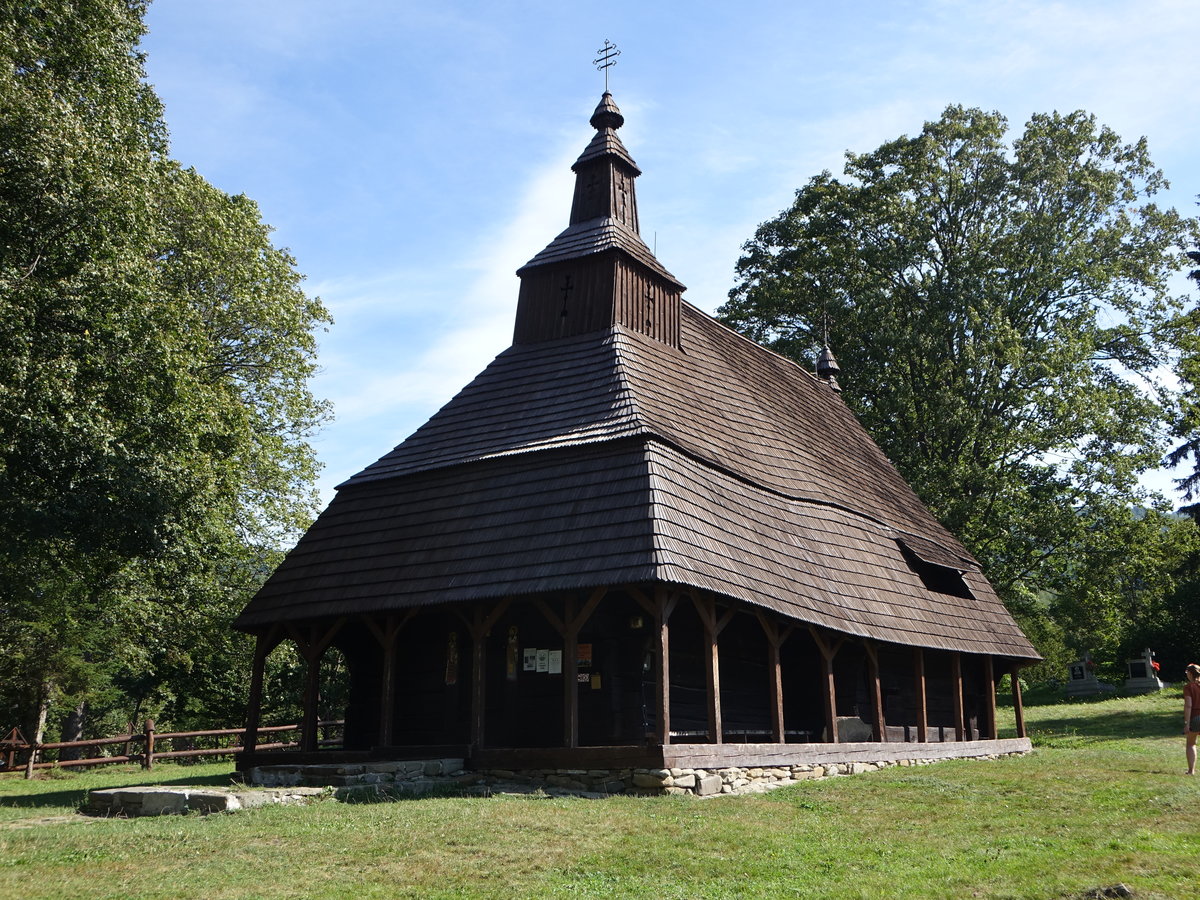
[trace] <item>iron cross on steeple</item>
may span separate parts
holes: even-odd
[[[597,50],[598,56],[593,62],[597,69],[604,72],[605,80],[605,93],[608,93],[608,69],[616,64],[616,57],[620,55],[621,51],[613,44],[606,39],[603,47]]]

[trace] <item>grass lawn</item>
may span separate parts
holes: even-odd
[[[1200,883],[1200,779],[1184,778],[1181,692],[1174,688],[1156,696],[1028,707],[1027,720],[1037,753],[993,762],[954,761],[807,783],[763,795],[705,800],[683,797],[592,800],[531,797],[424,799],[361,806],[326,802],[307,807],[268,808],[221,815],[102,821],[73,814],[87,789],[142,783],[228,783],[230,765],[158,766],[151,777],[135,769],[107,769],[27,781],[0,777],[0,897],[174,898],[619,897],[688,898],[1071,898],[1123,882],[1140,898],[1190,898]]]

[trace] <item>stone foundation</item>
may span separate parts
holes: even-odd
[[[903,758],[823,764],[805,764],[762,767],[682,768],[569,769],[540,769],[519,771],[496,769],[475,771],[479,783],[488,786],[494,792],[501,793],[516,785],[526,790],[541,789],[551,793],[563,792],[590,795],[692,795],[704,797],[726,794],[759,793],[809,780],[861,774],[894,766],[907,767],[933,764],[942,760],[926,758]],[[991,754],[983,753],[962,758],[993,760],[1008,756],[1024,755],[1024,751]]]
[[[437,789],[449,788],[479,780],[464,771],[464,761],[461,757],[423,760],[388,761],[354,764],[256,766],[247,773],[251,784],[269,786],[333,787],[335,796],[340,800],[404,794],[418,795]]]
[[[758,793],[808,780],[861,774],[893,766],[909,767],[937,763],[939,758],[899,756],[894,747],[891,754],[847,760],[760,766],[641,768],[538,768],[517,770],[496,768],[466,769],[462,758],[346,764],[258,766],[248,772],[252,784],[275,786],[332,787],[338,800],[371,800],[423,794],[433,791],[479,795],[542,792],[552,794],[597,797],[616,795],[692,795],[705,797],[728,794]],[[1028,751],[996,748],[991,754],[981,747],[945,757],[993,760],[1022,754]]]

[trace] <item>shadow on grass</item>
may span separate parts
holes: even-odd
[[[128,781],[123,779],[107,785],[98,781],[83,787],[53,791],[42,791],[23,794],[0,794],[0,807],[33,808],[51,808],[60,807],[77,808],[83,801],[89,791],[117,787],[136,787],[141,785],[136,781]],[[149,778],[140,784],[148,786],[218,786],[223,787],[241,784],[234,780],[232,772],[215,775],[177,778],[168,780],[156,780]]]

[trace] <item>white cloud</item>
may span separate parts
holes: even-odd
[[[336,418],[322,436],[322,454],[330,463],[323,490],[368,464],[416,428],[478,374],[500,352],[510,344],[519,282],[514,272],[566,226],[573,180],[569,167],[575,155],[565,148],[532,176],[517,201],[514,216],[475,244],[441,260],[429,260],[414,294],[410,272],[401,271],[371,278],[330,281],[314,286],[314,292],[326,297],[343,333],[329,338],[322,353],[323,370],[313,389],[333,402]],[[434,311],[430,305],[440,297],[450,307],[437,310],[437,325],[411,326]],[[447,280],[461,279],[462,290],[445,289]],[[441,281],[435,294],[430,284]]]

